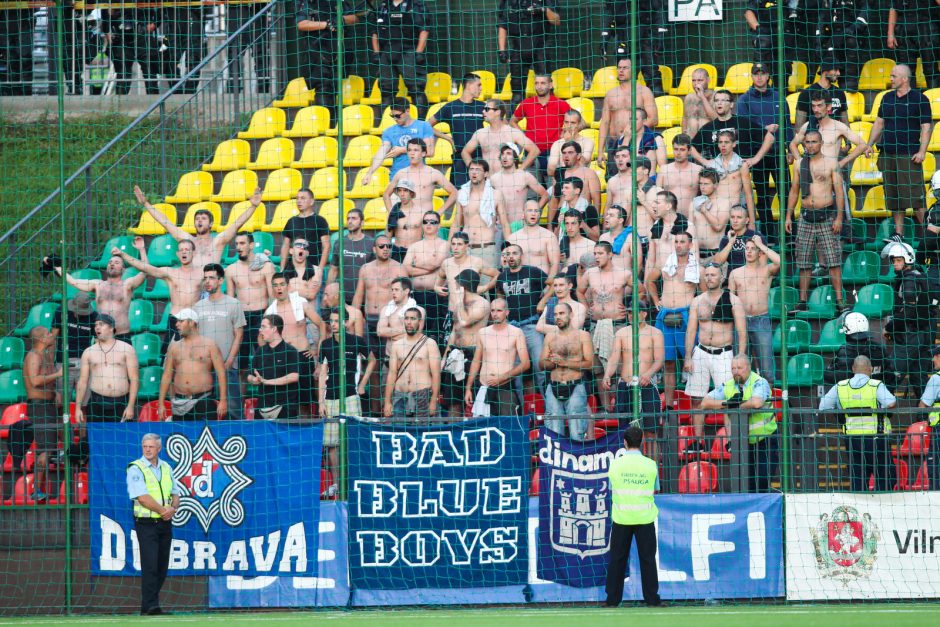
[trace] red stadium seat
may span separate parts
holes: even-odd
[[[620,421],[616,419],[598,419],[594,421],[595,427],[600,427],[604,428],[608,430],[620,428]]]
[[[540,429],[536,428],[534,428],[529,430],[529,440],[530,442],[534,442],[538,440],[539,439],[539,435]]]
[[[779,388],[773,388],[771,400],[772,400],[772,406],[777,410],[775,414],[775,419],[778,423],[782,421],[783,397],[783,391]]]
[[[928,472],[927,467],[927,463],[923,463],[919,469],[913,485],[910,489],[917,491],[925,491],[930,489]]]
[[[35,460],[35,441],[27,452],[21,464],[21,468],[17,469],[17,472],[23,472],[28,473],[33,472]],[[3,473],[9,473],[14,471],[13,464],[13,459],[11,453],[7,453],[2,466]]]
[[[904,460],[895,460],[897,482],[893,489],[896,491],[904,491],[911,490],[909,479],[909,470],[907,462]],[[869,477],[868,486],[869,491],[875,491],[875,477],[873,475]]]
[[[673,397],[672,410],[678,412],[679,412],[678,419],[679,425],[687,424],[691,424],[691,417],[692,399],[684,391],[676,390]]]
[[[545,415],[545,403],[544,398],[541,394],[535,393],[533,394],[526,394],[523,398],[523,410],[524,414],[534,414],[540,416]]]
[[[591,414],[597,414],[599,409],[599,403],[596,395],[591,395],[587,397],[587,403],[589,410]]]
[[[682,467],[680,471],[678,489],[680,494],[705,494],[717,491],[718,483],[718,475],[716,466],[709,462],[692,462]]]
[[[694,435],[694,428],[689,425],[681,425],[678,429],[678,453],[681,460],[686,460],[687,455],[691,458],[691,456],[686,453],[686,450],[691,443],[696,439]]]
[[[158,400],[153,400],[142,406],[138,418],[138,422],[159,422],[158,414],[159,402]],[[168,416],[172,416],[172,409],[170,401],[164,401],[164,405]]]
[[[72,484],[75,496],[74,502],[81,505],[88,504],[89,500],[88,491],[88,472],[79,472],[74,475]]]
[[[927,421],[919,421],[911,424],[908,428],[905,436],[900,448],[899,454],[904,457],[923,457],[929,450],[930,428]]]
[[[539,468],[535,468],[533,472],[531,477],[531,481],[529,493],[530,496],[539,496]]]
[[[243,405],[243,415],[245,420],[254,420],[257,406],[258,400],[257,398],[245,398]]]
[[[710,413],[705,415],[705,424],[710,425],[725,425],[725,414],[721,413]]]
[[[7,504],[18,505],[36,505],[37,503],[29,498],[34,489],[33,484],[34,478],[34,474],[28,474],[19,478],[15,485],[12,502],[7,501]]]
[[[594,431],[594,435],[593,439],[597,440],[606,437],[607,433],[606,429],[595,425]]]
[[[711,450],[709,455],[709,459],[714,462],[731,460],[731,452],[727,449],[728,439],[728,433],[726,427],[721,427],[717,432],[712,444]]]
[[[16,403],[5,408],[0,416],[0,438],[7,439],[9,434],[9,426],[19,421],[27,419],[27,403]]]

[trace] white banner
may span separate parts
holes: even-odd
[[[893,494],[786,494],[786,587],[788,600],[815,600],[913,598],[934,598],[940,596],[940,492],[906,492]]]
[[[681,22],[710,21],[721,20],[723,16],[723,0],[668,0],[668,18],[669,22]]]

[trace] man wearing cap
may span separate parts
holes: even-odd
[[[73,390],[77,383],[80,371],[80,361],[82,353],[95,341],[95,322],[97,318],[97,312],[92,308],[93,296],[86,292],[78,292],[66,303],[66,318],[65,323],[68,328],[68,354],[64,354],[60,334],[63,323],[61,309],[57,310],[53,318],[52,327],[52,332],[59,341],[59,359],[64,363],[68,363],[69,382]],[[83,405],[88,399],[78,399]]]
[[[498,246],[511,235],[509,219],[502,195],[496,191],[487,178],[488,164],[484,159],[475,159],[468,167],[469,181],[462,186],[457,195],[457,208],[454,216],[452,229],[465,232],[470,236],[470,254],[483,260],[485,267],[494,269],[499,267],[499,253]]]
[[[133,292],[146,281],[147,276],[142,273],[123,279],[126,265],[121,255],[112,255],[105,269],[105,279],[76,279],[66,272],[65,277],[69,285],[81,293],[88,292],[94,292],[98,312],[110,315],[116,322],[116,333],[126,341],[130,340],[129,311],[129,306],[133,296]],[[63,271],[62,267],[56,267],[54,272],[61,277]],[[57,324],[54,328],[60,328]]]
[[[929,477],[940,477],[940,436],[938,436],[938,425],[940,425],[940,390],[940,346],[934,346],[931,350],[932,365],[933,373],[929,378],[919,402],[919,407],[935,409],[928,416],[928,423],[934,436],[930,438],[930,448],[927,461],[930,465],[927,473]],[[936,482],[933,489],[937,489]]]
[[[177,327],[181,340],[173,343],[168,348],[159,390],[158,418],[166,421],[165,403],[169,386],[173,384],[174,396],[171,400],[172,418],[176,421],[208,420],[214,418],[223,419],[228,412],[227,401],[228,397],[227,380],[224,360],[217,344],[212,339],[199,335],[199,316],[192,308],[185,308],[176,314]],[[213,398],[215,383],[218,388],[219,399],[217,407]]]
[[[480,148],[482,158],[489,163],[490,171],[496,172],[500,167],[501,150],[503,145],[514,145],[517,160],[524,149],[526,156],[520,166],[520,170],[527,170],[532,164],[540,153],[538,146],[522,131],[518,128],[509,124],[506,120],[507,114],[505,105],[501,101],[494,99],[488,99],[483,109],[484,121],[488,125],[476,131],[462,151],[460,156],[468,167],[474,157],[475,149]]]
[[[86,408],[76,407],[76,422],[122,422],[134,420],[137,396],[139,388],[139,363],[136,353],[131,345],[115,338],[115,319],[108,314],[99,312],[95,327],[97,341],[83,352],[80,362],[80,373],[76,391],[76,399],[80,401],[85,398],[86,392],[90,390],[89,400]]]
[[[415,202],[416,188],[414,182],[404,177],[395,184],[393,195],[398,197],[398,202],[394,204],[388,212],[386,232],[394,238],[391,250],[391,258],[398,263],[402,263],[407,252],[408,247],[412,241],[416,241],[414,231],[421,229],[417,218],[423,214]]]
[[[391,213],[394,208],[392,202],[392,195],[396,188],[409,189],[414,195],[414,211],[412,215],[406,215],[407,220],[397,219],[400,236],[395,238],[398,245],[405,248],[421,237],[421,217],[424,211],[435,210],[434,201],[434,194],[437,189],[442,189],[449,195],[439,210],[445,216],[456,200],[457,189],[453,185],[440,171],[426,164],[425,159],[428,153],[427,146],[424,139],[412,138],[407,143],[406,150],[408,165],[400,169],[391,179],[383,194],[386,210]],[[402,181],[407,184],[402,188]]]

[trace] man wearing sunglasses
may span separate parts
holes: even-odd
[[[403,262],[404,271],[411,279],[413,286],[412,296],[419,305],[424,308],[427,314],[425,321],[425,332],[434,339],[439,340],[439,328],[447,314],[447,302],[434,291],[437,275],[444,261],[449,256],[449,247],[447,242],[439,237],[441,218],[435,211],[426,211],[422,218],[422,238],[409,246]]]
[[[507,114],[505,106],[501,101],[491,99],[486,101],[483,111],[484,120],[489,126],[477,130],[471,139],[461,152],[461,158],[468,167],[474,157],[475,150],[479,148],[483,157],[488,163],[492,172],[497,172],[501,168],[500,157],[503,145],[515,145],[517,160],[524,149],[526,156],[519,168],[525,170],[530,167],[540,153],[538,146],[528,138],[524,132],[517,128],[510,125],[506,120]]]
[[[416,120],[411,117],[411,105],[405,97],[395,97],[389,106],[389,115],[396,123],[382,132],[382,142],[362,180],[363,185],[370,185],[372,176],[386,158],[392,158],[392,166],[390,170],[390,176],[394,177],[399,171],[409,165],[409,157],[407,153],[409,141],[417,138],[425,141],[426,155],[433,156],[436,142],[436,138],[432,127],[424,120]]]

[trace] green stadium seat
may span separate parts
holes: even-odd
[[[42,326],[51,330],[55,314],[59,307],[58,303],[52,302],[45,302],[33,306],[30,310],[26,318],[21,325],[14,330],[13,335],[17,337],[28,337],[30,331],[37,326]]]
[[[894,304],[894,295],[893,288],[889,285],[876,283],[874,284],[866,285],[858,291],[857,300],[853,310],[857,312],[865,315],[869,318],[881,318],[889,314],[893,310]]]
[[[131,343],[137,354],[140,368],[152,365],[160,364],[162,361],[161,349],[162,343],[160,336],[154,333],[147,332],[134,335],[131,339]]]
[[[822,384],[824,379],[823,375],[825,367],[823,359],[821,355],[814,353],[803,353],[792,356],[788,361],[786,370],[788,387],[807,387]]]
[[[844,260],[842,271],[842,279],[844,284],[848,286],[859,285],[864,285],[877,282],[880,271],[880,257],[878,253],[867,251],[859,251],[851,254]]]
[[[836,301],[834,291],[831,285],[822,285],[813,289],[809,296],[807,303],[807,310],[796,314],[796,318],[804,320],[825,320],[833,318],[836,314]]]
[[[144,300],[139,300],[135,299],[130,303],[128,312],[129,318],[130,333],[138,333],[150,330],[153,322],[154,312],[154,307],[152,302]]]
[[[168,331],[169,327],[169,319],[171,307],[169,303],[166,303],[161,316],[159,320],[149,326],[149,331],[156,333],[164,333]]]
[[[276,264],[280,262],[280,256],[274,254],[279,248],[275,248],[275,242],[274,237],[271,232],[258,231],[253,232],[253,249],[256,254],[268,251],[268,255],[271,261]],[[237,261],[237,255],[234,251],[234,247],[230,245],[224,249],[222,257],[222,263],[227,266]]]
[[[776,327],[773,334],[773,349],[775,353],[780,353],[783,345],[782,342],[786,343],[788,353],[799,353],[808,349],[811,341],[812,334],[812,330],[809,323],[803,320],[798,320],[790,319]]]
[[[90,280],[101,280],[102,276],[99,270],[91,268],[83,268],[69,274],[75,279]],[[67,284],[65,299],[68,300],[75,296],[80,291],[71,285]],[[62,300],[62,292],[56,292],[50,298],[57,301]]]
[[[25,343],[21,338],[15,337],[5,337],[0,340],[0,370],[14,370],[22,367],[25,354]]]
[[[91,268],[99,269],[104,269],[112,257],[111,252],[112,248],[118,248],[133,257],[139,259],[139,252],[134,248],[133,243],[134,238],[130,236],[116,236],[107,241],[98,260],[94,261],[90,264]]]
[[[18,369],[0,373],[0,405],[11,405],[26,400],[26,390],[22,370]]]
[[[868,231],[868,224],[863,218],[853,217],[850,222],[849,229],[857,243],[853,243],[843,242],[843,253],[850,253],[860,249],[869,240]]]
[[[163,367],[154,365],[140,368],[140,388],[138,394],[138,401],[147,401],[159,398],[159,389],[163,371]]]
[[[841,331],[842,322],[841,317],[827,321],[820,331],[819,340],[811,345],[810,350],[817,353],[833,353],[846,343],[845,336]]]
[[[153,286],[150,288],[145,290],[141,296],[144,300],[159,301],[168,301],[170,297],[170,291],[168,285],[164,279],[155,279]]]
[[[177,255],[178,243],[172,236],[165,234],[154,238],[148,247],[147,254],[148,260],[150,264],[156,267],[170,267],[178,265],[179,261]]]
[[[890,217],[884,219],[879,223],[875,237],[866,243],[866,249],[880,253],[886,244],[884,240],[895,234],[894,218]],[[916,249],[918,248],[918,241],[916,235],[917,231],[913,217],[905,216],[904,221],[904,241]]]
[[[134,299],[142,299],[146,290],[147,281],[145,279],[134,291],[132,295]],[[122,280],[127,280],[140,274],[140,271],[132,267],[127,267],[122,275]],[[93,308],[95,305],[93,302]]]
[[[768,302],[769,310],[769,314],[772,320],[780,320],[780,299],[782,298],[785,306],[787,310],[791,309],[799,300],[799,291],[791,287],[772,287],[769,292]]]

